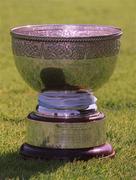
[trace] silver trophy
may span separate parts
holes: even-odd
[[[95,157],[110,157],[114,156],[115,152],[110,144],[106,143],[106,138],[104,114],[98,111],[96,103],[97,99],[92,92],[102,86],[109,78],[112,74],[115,67],[120,46],[120,38],[123,32],[118,28],[108,26],[90,25],[67,25],[51,24],[49,25],[31,25],[14,28],[11,30],[12,42],[12,47],[15,61],[18,71],[26,82],[39,93],[38,100],[38,104],[35,112],[30,113],[27,118],[28,123],[26,141],[20,148],[20,153],[23,157],[28,158],[55,159],[67,159],[71,160],[76,159],[82,159],[86,160]]]

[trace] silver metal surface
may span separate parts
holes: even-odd
[[[63,90],[68,89],[73,87],[73,90],[77,85],[79,88],[88,89],[92,89],[94,90],[102,86],[109,78],[112,74],[115,67],[117,58],[116,56],[99,58],[90,59],[76,60],[54,60],[41,59],[28,57],[19,56],[15,56],[15,60],[17,68],[19,71],[24,80],[32,87],[36,90],[40,92],[42,90]]]
[[[112,73],[115,67],[117,56],[120,46],[120,37],[122,33],[120,29],[118,28],[108,26],[88,25],[39,25],[35,26],[26,26],[15,28],[11,30],[12,40],[12,46],[16,64],[17,68],[22,76],[29,85],[38,91],[51,90],[59,90],[81,88],[93,89],[94,90],[104,84],[108,80]]]
[[[37,111],[42,114],[47,116],[62,117],[68,118],[69,117],[79,116],[89,112],[89,111],[94,110],[92,111],[97,111],[97,107],[96,103],[97,99],[93,94],[88,91],[82,90],[83,91],[79,90],[70,91],[64,90],[66,91],[45,91],[39,94]]]
[[[99,25],[85,24],[45,24],[43,25],[30,25],[13,28],[11,31],[11,35],[15,38],[32,40],[47,41],[59,41],[63,40],[67,41],[71,40],[75,40],[79,41],[80,39],[82,42],[83,38],[88,41],[92,40],[98,40],[103,39],[101,40],[110,39],[122,35],[122,33],[121,29],[116,27]]]
[[[64,90],[66,91],[59,91],[59,94],[58,91],[46,91],[42,93],[39,94],[39,105],[45,107],[49,109],[68,110],[77,110],[84,109],[88,108],[90,104],[94,104],[95,103],[94,99],[95,99],[93,95],[90,92],[86,91],[70,91]]]
[[[32,120],[27,119],[28,123],[27,136],[26,142],[31,145],[34,145],[39,147],[54,148],[59,148],[66,149],[75,148],[73,149],[80,148],[85,148],[97,146],[104,144],[106,140],[105,129],[105,121],[103,120],[99,120],[82,123],[63,123],[47,122]]]
[[[26,82],[34,89],[39,92],[55,91],[58,92],[58,98],[62,91],[74,91],[83,89],[94,90],[102,86],[109,78],[112,74],[116,64],[117,57],[120,47],[120,38],[123,32],[118,28],[108,26],[92,25],[31,25],[29,26],[18,27],[11,30],[12,40],[12,47],[15,61],[18,71]],[[85,115],[80,117],[75,113],[77,117],[67,119],[65,116],[56,118],[49,113],[49,121],[45,122],[48,118],[46,115],[48,114],[47,109],[43,109],[46,107],[40,106],[36,111],[37,118],[41,119],[44,121],[34,120],[32,118],[28,119],[27,142],[28,144],[41,147],[69,149],[88,148],[98,146],[105,143],[105,131],[104,115],[99,116],[95,116],[95,112],[88,116],[85,123]],[[53,105],[59,114],[65,115],[59,111],[72,110],[73,106],[77,108],[75,105],[77,102],[79,110],[89,108],[89,103],[86,107],[88,100],[86,99],[79,103],[75,96],[76,102],[69,104],[65,96],[63,101],[59,99],[58,104],[53,103],[52,99],[49,98],[47,103],[46,98],[42,97],[42,104],[51,105],[51,110]],[[61,106],[60,102],[66,102]],[[68,121],[73,118],[75,121]],[[79,104],[83,108],[79,108]]]

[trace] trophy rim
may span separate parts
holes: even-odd
[[[86,24],[42,24],[40,25],[33,25],[19,26],[11,29],[11,35],[13,38],[30,40],[43,41],[94,41],[99,40],[97,41],[111,39],[115,39],[119,38],[122,34],[123,33],[121,29],[117,27],[106,25]],[[56,33],[58,30],[58,34],[53,34]]]

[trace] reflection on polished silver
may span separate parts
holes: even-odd
[[[11,30],[12,38],[12,45],[13,51],[15,58],[16,65],[21,75],[29,85],[38,91],[51,90],[60,90],[80,88],[94,89],[98,88],[102,85],[108,80],[112,73],[115,67],[117,54],[118,54],[120,45],[120,37],[122,33],[120,29],[112,27],[107,26],[87,25],[43,25],[39,26],[28,26],[15,28]]]
[[[49,25],[33,25],[18,27],[11,30],[12,40],[12,48],[17,69],[25,81],[34,89],[39,92],[37,111],[29,114],[27,119],[28,125],[26,142],[34,147],[29,148],[31,157],[31,153],[38,157],[40,152],[43,156],[48,157],[48,154],[51,149],[53,150],[50,156],[54,155],[54,149],[60,150],[60,154],[64,153],[67,157],[64,150],[70,151],[74,149],[74,153],[79,149],[81,157],[83,148],[91,148],[105,144],[106,138],[104,116],[104,114],[97,111],[96,99],[92,92],[102,86],[111,76],[115,67],[120,47],[120,39],[122,32],[119,28],[107,26],[95,25],[70,25],[66,24],[62,25],[51,24]],[[111,146],[106,151],[101,148],[96,148],[95,157],[103,154],[107,156],[114,152]],[[25,150],[21,150],[21,154],[27,154],[28,149],[26,147]],[[36,154],[34,146],[41,147]],[[90,150],[83,154],[90,158],[89,154]]]
[[[61,149],[66,148],[64,149],[77,148],[88,148],[101,145],[105,143],[105,124],[104,120],[100,120],[87,122],[83,123],[65,123],[45,122],[33,120],[28,120],[27,139],[26,143],[36,146],[40,147],[53,148],[57,148]]]
[[[63,91],[46,91],[42,93],[40,93],[38,102],[38,107],[37,111],[42,114],[48,116],[67,117],[81,115],[81,114],[86,112],[86,114],[89,110],[93,110],[95,111],[97,110],[96,101],[97,100],[95,96],[92,95],[92,93],[88,93],[90,92],[84,90],[76,91],[70,91],[67,90]]]
[[[73,90],[77,88],[89,89],[93,89],[93,90],[97,89],[103,85],[109,78],[112,74],[115,67],[117,58],[116,56],[100,58],[89,59],[77,60],[60,60],[62,59],[51,60],[32,58],[15,56],[15,61],[17,68],[24,79],[31,87],[40,92],[42,89],[42,91],[47,90]]]

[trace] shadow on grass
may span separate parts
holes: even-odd
[[[38,173],[43,173],[47,175],[47,177],[50,176],[50,173],[55,172],[59,167],[64,165],[67,162],[63,161],[47,161],[29,160],[24,160],[20,157],[18,152],[12,152],[14,153],[9,153],[2,155],[0,155],[0,179],[11,179],[9,178],[18,179],[16,178],[24,180],[25,179],[29,179],[30,177],[38,175]]]

